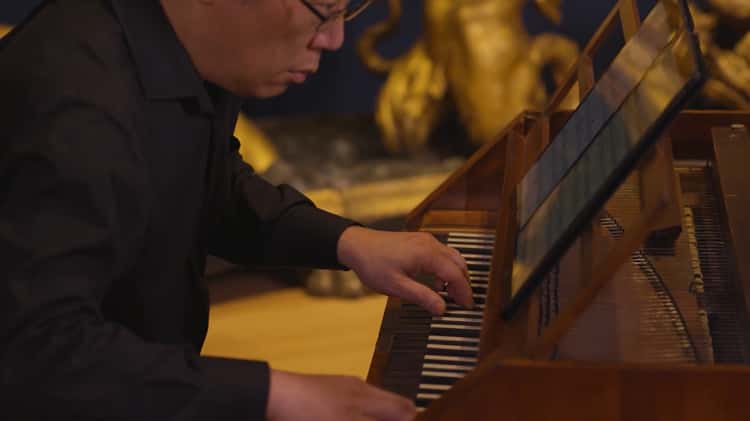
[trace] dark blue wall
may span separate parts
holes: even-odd
[[[320,72],[312,77],[306,84],[292,88],[285,94],[277,98],[261,101],[255,100],[248,102],[248,109],[253,115],[343,112],[366,112],[372,110],[378,88],[382,82],[382,78],[368,72],[359,61],[354,52],[354,41],[366,26],[384,18],[386,11],[385,2],[380,2],[348,25],[346,32],[347,38],[341,51],[325,55],[321,63]],[[526,9],[525,18],[530,32],[554,31],[564,33],[582,44],[587,40],[612,6],[616,0],[567,0],[563,7],[563,25],[559,28],[555,28],[530,8]],[[403,0],[405,11],[399,35],[383,44],[383,52],[390,55],[397,54],[407,50],[420,33],[422,0]],[[0,6],[0,22],[15,23],[20,21],[40,0],[3,0]],[[641,3],[654,3],[645,0]]]

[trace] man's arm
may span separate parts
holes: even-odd
[[[441,244],[430,233],[388,232],[368,229],[357,225],[353,222],[316,208],[310,200],[289,186],[274,186],[256,174],[250,166],[243,161],[238,152],[239,142],[233,138],[230,158],[232,177],[229,205],[222,222],[215,230],[210,252],[237,262],[324,268],[348,268],[354,270],[365,285],[378,292],[399,297],[418,304],[436,314],[444,313],[445,301],[433,290],[413,279],[420,275],[432,275],[437,289],[444,287],[457,302],[468,307],[473,305],[466,263],[457,250]]]
[[[141,193],[146,182],[132,134],[125,126],[94,107],[78,104],[58,104],[43,119],[26,125],[27,132],[16,134],[0,165],[0,398],[3,415],[11,419],[183,420],[194,419],[229,420],[262,419],[265,414],[269,371],[264,363],[202,358],[190,347],[148,343],[102,314],[102,304],[113,282],[131,267],[141,249],[148,209]]]
[[[233,171],[232,200],[225,218],[215,232],[211,252],[238,262],[257,262],[266,264],[344,267],[353,269],[367,286],[379,292],[404,298],[421,305],[435,314],[445,311],[445,302],[436,292],[413,280],[421,273],[435,275],[436,286],[445,286],[458,303],[468,306],[472,305],[471,290],[468,283],[466,263],[457,251],[440,244],[433,236],[423,233],[396,233],[371,230],[317,209],[304,196],[287,186],[276,187],[257,176],[236,152],[237,143],[232,152]],[[267,414],[270,420],[308,419],[313,420],[358,419],[400,420],[411,419],[415,413],[414,403],[373,387],[358,379],[336,376],[311,376],[272,370]]]
[[[319,209],[305,196],[288,185],[273,185],[258,175],[250,165],[243,161],[238,151],[240,143],[232,137],[227,159],[229,174],[227,178],[229,182],[227,200],[223,202],[222,217],[217,225],[213,228],[209,252],[236,263],[317,268],[344,268],[338,260],[337,251],[338,240],[345,229],[356,224],[350,220]]]

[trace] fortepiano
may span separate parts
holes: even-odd
[[[370,383],[413,399],[423,420],[511,419],[517,420],[750,419],[750,405],[744,404],[750,385],[750,333],[747,309],[750,304],[750,226],[743,223],[750,211],[750,181],[743,170],[750,157],[750,112],[683,109],[705,78],[684,0],[661,0],[643,21],[633,0],[620,0],[584,50],[579,62],[543,112],[523,112],[494,141],[483,146],[407,217],[407,230],[430,232],[466,257],[476,307],[470,310],[457,306],[442,292],[448,303],[446,314],[437,318],[413,304],[389,297],[368,378]],[[604,72],[596,72],[594,54],[619,25],[626,43]],[[558,110],[558,104],[577,87],[581,103],[575,111]]]

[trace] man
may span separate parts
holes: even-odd
[[[411,279],[419,272],[432,273],[460,304],[471,306],[465,263],[458,253],[425,234],[377,232],[316,209],[306,198],[288,186],[270,186],[241,161],[232,132],[243,96],[275,96],[316,70],[322,50],[337,50],[343,41],[343,19],[356,13],[342,0],[48,0],[0,43],[0,236],[0,414],[7,419],[124,420],[213,420],[290,419],[321,420],[408,419],[415,414],[411,402],[348,377],[302,375],[270,369],[266,363],[199,357],[207,326],[208,300],[202,277],[206,254],[211,253],[238,263],[350,268],[372,289],[419,303],[437,315],[446,307],[437,293]]]

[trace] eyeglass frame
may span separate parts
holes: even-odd
[[[300,0],[302,4],[306,6],[315,16],[319,18],[321,22],[317,29],[317,31],[328,23],[333,21],[338,18],[343,17],[344,22],[347,22],[353,19],[364,11],[368,7],[376,0],[366,0],[364,1],[352,11],[348,11],[345,9],[341,11],[335,12],[327,16],[321,12],[308,0]]]

